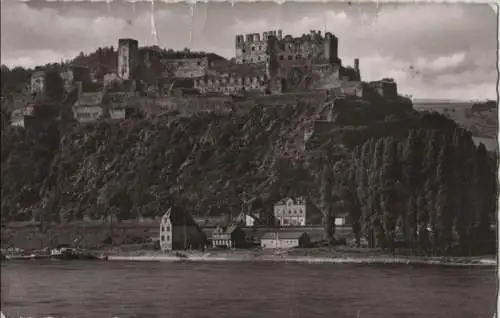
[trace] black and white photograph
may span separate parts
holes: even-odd
[[[391,2],[237,1],[171,2],[164,0],[1,0],[1,318],[321,318],[428,318],[496,318],[498,285],[498,46],[498,5],[451,2]]]

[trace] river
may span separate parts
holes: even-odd
[[[8,317],[68,317],[83,318],[140,317],[202,318],[206,317],[307,318],[324,317],[335,318],[350,317],[354,318],[383,317],[439,317],[470,318],[492,317],[496,304],[496,284],[495,267],[455,267],[435,266],[327,264],[251,263],[215,263],[99,262],[26,261],[22,262],[1,262],[1,298],[2,312]]]

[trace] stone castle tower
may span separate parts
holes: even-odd
[[[121,79],[127,80],[132,78],[135,70],[138,65],[139,56],[138,41],[133,39],[119,39],[118,48],[118,67],[117,71],[118,75]]]

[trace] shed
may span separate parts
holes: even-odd
[[[284,249],[300,247],[305,247],[309,245],[310,239],[309,235],[305,232],[269,232],[265,233],[261,239],[261,247],[264,249]]]

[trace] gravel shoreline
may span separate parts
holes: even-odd
[[[108,260],[113,261],[151,261],[174,262],[281,262],[285,262],[311,264],[390,264],[437,265],[460,266],[496,266],[497,262],[495,258],[463,257],[416,257],[394,256],[378,255],[374,256],[358,255],[348,255],[300,256],[282,254],[246,253],[237,251],[220,253],[216,252],[197,253],[181,252],[178,254],[166,254],[159,252],[145,252],[125,253],[117,253],[114,255],[108,255]]]

